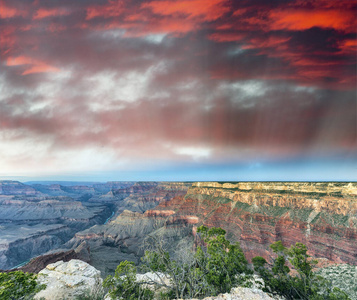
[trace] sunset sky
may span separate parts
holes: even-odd
[[[0,0],[0,179],[90,180],[95,181],[120,180],[329,180],[357,181],[356,18],[357,2],[349,0],[273,0],[183,0],[179,1],[155,0]]]

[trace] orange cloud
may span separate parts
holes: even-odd
[[[142,5],[142,8],[149,8],[156,14],[168,16],[183,14],[188,18],[201,18],[205,21],[213,21],[221,17],[226,13],[230,11],[229,7],[225,5],[228,2],[225,0],[213,0],[209,1],[205,0],[183,0],[179,1],[153,1]]]
[[[275,30],[282,30],[286,29],[291,30],[303,30],[308,29],[314,27],[329,28],[333,28],[337,30],[354,31],[356,26],[356,20],[352,12],[348,11],[334,10],[321,10],[319,11],[315,10],[311,11],[305,10],[279,10],[277,11],[270,11],[269,17],[272,22],[270,28],[270,29]]]
[[[71,13],[68,9],[62,8],[55,8],[51,9],[39,8],[33,18],[34,19],[41,19],[49,17],[57,16],[61,16],[68,15]]]
[[[36,60],[30,57],[24,56],[20,56],[16,57],[9,57],[6,62],[7,67],[8,66],[17,66],[22,65],[26,68],[21,75],[25,75],[35,73],[54,72],[58,72],[59,70],[58,68],[51,66],[48,64],[44,62]]]
[[[353,39],[349,39],[342,41],[339,46],[341,50],[342,53],[349,54],[353,54],[357,53],[357,40]]]

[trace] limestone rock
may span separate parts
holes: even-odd
[[[49,264],[46,268],[39,272],[38,283],[47,285],[46,289],[39,292],[35,297],[35,299],[41,299],[41,298],[54,300],[65,299],[72,299],[89,292],[96,292],[101,289],[102,284],[102,280],[100,276],[100,271],[80,260],[74,259],[68,262],[59,261],[53,264]]]

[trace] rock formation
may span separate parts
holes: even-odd
[[[98,270],[86,263],[80,260],[73,259],[68,262],[59,261],[55,263],[47,265],[46,268],[39,272],[38,281],[39,284],[44,284],[48,287],[36,294],[35,299],[39,299],[43,298],[47,300],[74,299],[77,297],[94,293],[101,289],[103,281]]]
[[[324,257],[334,262],[342,263],[357,264],[357,217],[357,183],[251,183],[223,184],[208,182],[210,183],[195,183],[188,191],[185,197],[177,198],[159,205],[150,213],[165,216],[170,212],[168,219],[177,218],[185,218],[196,224],[193,228],[202,224],[209,226],[223,227],[227,232],[228,238],[233,241],[239,241],[248,258],[259,255],[269,259],[271,255],[268,247],[273,241],[282,240],[285,246],[301,242],[307,245],[312,256],[319,257]]]

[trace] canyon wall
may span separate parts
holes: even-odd
[[[233,241],[239,241],[246,255],[250,259],[258,254],[270,260],[271,254],[268,246],[273,242],[281,239],[286,247],[299,241],[307,245],[312,256],[325,258],[338,263],[347,263],[357,265],[357,183],[328,183],[258,182],[226,183],[199,182],[192,185],[185,197],[162,203],[147,213],[165,216],[169,218],[186,218],[188,222],[195,223],[193,229],[202,224],[209,226],[223,227],[227,232],[228,238]]]
[[[90,247],[90,263],[101,271],[103,276],[114,272],[115,268],[121,261],[126,260],[133,261],[138,263],[145,250],[145,240],[149,234],[161,233],[172,242],[170,246],[174,248],[177,244],[186,242],[186,237],[191,236],[192,227],[178,221],[179,224],[171,224],[166,220],[166,216],[154,216],[146,213],[161,203],[165,203],[176,197],[184,197],[191,184],[187,183],[163,182],[139,182],[131,187],[118,190],[113,190],[109,195],[105,195],[97,199],[91,199],[91,201],[110,201],[116,205],[116,210],[108,222],[102,225],[97,225],[77,233],[73,239],[66,244],[70,248],[75,248],[85,240]]]

